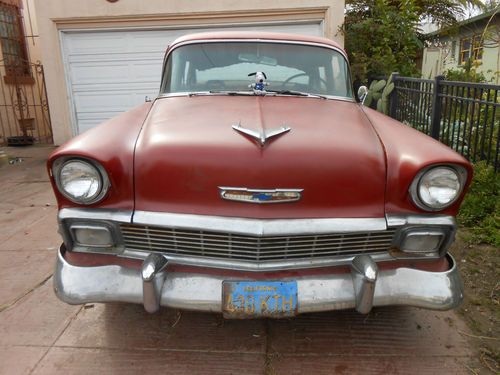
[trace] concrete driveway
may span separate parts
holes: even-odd
[[[451,374],[468,373],[467,365],[474,352],[462,333],[468,333],[467,328],[454,312],[436,312],[404,307],[376,309],[366,316],[350,311],[303,315],[295,319],[269,320],[226,321],[219,315],[162,309],[160,313],[151,315],[144,312],[142,306],[124,304],[69,306],[59,301],[53,293],[51,276],[60,239],[57,233],[56,218],[57,210],[45,169],[45,159],[51,148],[31,147],[27,148],[5,149],[9,155],[23,158],[22,162],[0,167],[0,374],[126,374],[143,373],[234,374]]]

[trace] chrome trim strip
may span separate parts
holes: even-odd
[[[296,235],[361,232],[380,231],[387,229],[385,218],[336,218],[314,219],[256,219],[202,215],[167,213],[144,211],[136,211],[133,216],[133,223],[138,224],[162,226],[180,229],[202,230],[219,231],[227,233],[260,236],[287,235]]]
[[[405,268],[382,271],[378,272],[373,298],[373,306],[396,305],[408,305],[437,310],[447,310],[457,307],[463,299],[463,285],[453,258],[448,255],[450,270],[443,272],[431,272]],[[125,302],[142,304],[144,299],[143,294],[143,282],[140,270],[115,265],[94,267],[81,267],[70,265],[59,251],[53,281],[56,294],[62,301],[71,304],[78,304],[102,302]],[[175,308],[211,312],[222,312],[222,282],[226,280],[234,280],[234,277],[218,276],[193,273],[169,273],[167,268],[160,298],[160,305]],[[326,311],[353,308],[357,305],[353,279],[350,273],[292,278],[298,283],[298,313]],[[283,281],[293,279],[284,277]]]
[[[133,211],[127,211],[103,209],[75,208],[64,208],[59,211],[58,216],[59,222],[70,219],[80,219],[112,221],[127,223],[131,223],[132,221]]]
[[[455,227],[457,226],[455,218],[456,217],[444,215],[413,215],[391,214],[386,214],[386,219],[388,227],[395,227],[411,225],[425,225],[448,226]]]
[[[248,260],[244,260],[217,258],[213,258],[197,256],[186,256],[169,254],[157,252],[167,259],[169,263],[211,268],[237,270],[255,272],[263,272],[285,270],[295,269],[316,268],[332,266],[350,265],[356,255],[345,255],[320,258],[302,259],[265,260],[259,262]],[[130,250],[126,249],[118,256],[129,258],[143,260],[153,252],[145,251]],[[392,255],[385,251],[369,255],[376,261],[391,261],[396,259]],[[422,259],[422,257],[417,257],[417,259]]]

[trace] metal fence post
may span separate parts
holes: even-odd
[[[394,119],[397,119],[398,98],[398,94],[397,85],[396,83],[399,76],[399,72],[393,72],[392,75],[392,81],[394,84],[394,89],[391,94],[390,97],[390,101],[389,116]]]
[[[432,104],[431,125],[430,134],[434,139],[439,140],[440,136],[440,130],[442,110],[442,101],[440,96],[441,92],[441,82],[446,78],[442,75],[440,75],[435,77],[432,96]]]

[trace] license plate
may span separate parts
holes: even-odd
[[[278,318],[295,316],[297,313],[297,281],[291,281],[282,282],[276,281],[248,281],[235,282],[233,281],[223,281],[223,315],[227,318],[239,319],[267,317]]]

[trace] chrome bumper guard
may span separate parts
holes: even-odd
[[[161,306],[198,311],[222,312],[222,282],[233,278],[193,273],[170,273],[166,271],[167,261],[163,256],[156,254],[149,255],[144,262],[141,270],[114,265],[90,267],[75,266],[68,263],[60,250],[58,256],[54,279],[54,288],[57,295],[62,301],[71,304],[79,304],[95,302],[125,302],[143,304],[147,312],[156,312]],[[407,268],[379,271],[375,262],[367,255],[356,256],[351,265],[351,273],[298,277],[292,279],[297,281],[298,291],[298,313],[315,312],[355,308],[361,313],[367,314],[374,306],[397,305],[407,305],[437,310],[447,310],[457,307],[463,299],[463,285],[454,259],[447,254],[450,270],[443,272],[431,272]]]

